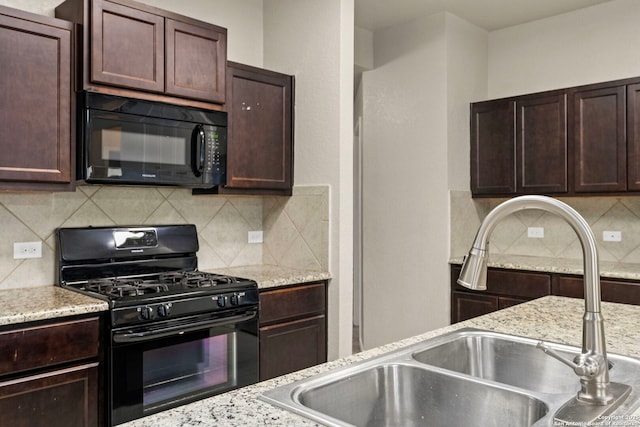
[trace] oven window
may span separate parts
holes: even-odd
[[[206,389],[210,389],[220,385],[234,384],[236,380],[235,349],[235,333],[231,333],[153,349],[145,351],[142,356],[143,360],[142,376],[143,388],[143,407],[149,407],[159,403]]]

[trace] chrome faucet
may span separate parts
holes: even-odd
[[[563,422],[592,422],[599,416],[609,413],[627,397],[631,390],[630,386],[609,382],[608,366],[603,319],[601,312],[600,282],[597,247],[593,233],[588,224],[578,212],[563,202],[546,196],[520,196],[509,200],[499,205],[488,214],[479,228],[472,247],[464,261],[457,283],[471,289],[486,290],[486,284],[489,238],[496,225],[505,217],[515,212],[528,209],[540,209],[557,215],[566,221],[577,234],[582,247],[584,262],[584,289],[585,311],[583,318],[582,351],[572,362],[547,347],[542,341],[538,343],[538,348],[554,358],[571,367],[580,379],[581,388],[576,397],[565,404],[555,415],[556,420]]]

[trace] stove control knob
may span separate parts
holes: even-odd
[[[140,318],[144,320],[148,320],[152,318],[153,310],[151,307],[145,306],[139,308],[139,312]]]
[[[159,306],[158,307],[157,312],[159,317],[168,317],[171,313],[171,304],[163,304]]]
[[[239,303],[239,297],[237,293],[234,293],[234,294],[230,296],[230,304],[233,305],[238,305]]]
[[[223,295],[222,295],[217,298],[217,305],[220,307],[225,307],[226,297]]]

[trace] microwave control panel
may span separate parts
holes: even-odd
[[[223,129],[212,127],[207,128],[205,125],[205,131],[206,155],[204,169],[204,173],[210,177],[210,182],[220,184],[226,182],[226,139]]]

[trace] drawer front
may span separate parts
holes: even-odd
[[[550,274],[496,270],[490,269],[488,272],[487,291],[512,296],[531,298],[537,298],[551,294],[551,278]]]
[[[299,317],[309,316],[316,314],[323,314],[326,309],[326,287],[324,282],[320,282],[310,284],[261,292],[260,297],[260,323],[263,324]]]
[[[85,359],[97,357],[99,352],[99,319],[96,317],[27,328],[7,331],[0,333],[0,375],[13,373]]]
[[[619,281],[608,279],[601,279],[601,297],[602,301],[640,305],[640,284],[636,283]],[[558,276],[554,283],[554,295],[564,296],[578,298],[584,298],[584,281],[582,277],[566,276]]]
[[[453,285],[453,290],[469,292],[490,293],[512,297],[520,297],[526,299],[533,299],[551,294],[551,275],[546,273],[538,273],[513,270],[502,270],[491,268],[488,269],[487,278],[487,291],[472,291],[456,283],[461,270],[461,266],[452,266],[451,271],[451,282]]]

